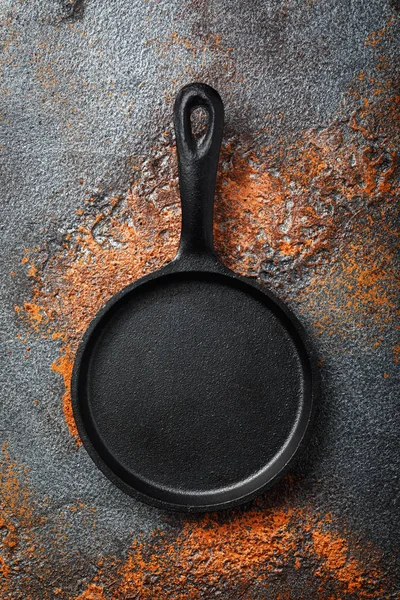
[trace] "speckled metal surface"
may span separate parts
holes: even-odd
[[[399,598],[399,444],[398,239],[396,225],[398,190],[398,2],[380,0],[341,2],[310,0],[251,1],[191,0],[176,1],[10,0],[1,3],[3,51],[1,59],[1,255],[2,261],[1,472],[0,554],[1,598],[93,600],[147,598],[208,599]],[[322,393],[308,450],[282,483],[246,508],[206,517],[171,515],[127,498],[99,473],[80,444],[70,414],[69,385],[71,364],[79,338],[100,305],[125,284],[161,266],[174,255],[179,235],[179,210],[172,124],[172,100],[181,86],[197,79],[217,87],[226,103],[227,118],[216,202],[216,246],[222,261],[241,274],[257,277],[290,305],[314,339],[319,358]]]

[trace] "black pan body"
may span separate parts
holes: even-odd
[[[215,182],[208,174],[204,180],[201,152],[196,156],[197,170],[194,174],[179,165],[183,217],[181,246],[176,259],[163,269],[127,287],[108,302],[91,324],[78,350],[72,378],[73,411],[81,438],[91,457],[108,478],[129,494],[158,507],[189,512],[221,509],[243,503],[269,487],[284,474],[305,439],[316,389],[313,361],[303,328],[290,311],[272,294],[259,287],[254,281],[242,278],[225,268],[216,258],[212,250],[212,198]],[[215,142],[215,122],[220,100],[208,86],[189,86],[180,99],[184,118],[192,100],[205,99],[211,107],[211,143]],[[180,147],[178,134],[178,155],[185,157],[185,148]],[[210,160],[211,147],[204,154]]]
[[[270,486],[283,475],[305,436],[312,409],[313,379],[312,359],[303,340],[302,329],[294,317],[270,294],[219,266],[180,270],[182,266],[178,261],[156,275],[140,280],[111,300],[92,323],[80,347],[73,379],[73,409],[82,440],[97,465],[111,480],[125,491],[153,505],[184,511],[216,510],[245,502]]]

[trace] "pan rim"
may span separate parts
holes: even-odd
[[[239,275],[228,269],[216,260],[201,260],[200,256],[198,260],[185,261],[178,259],[173,261],[160,270],[141,278],[127,286],[111,298],[100,310],[91,322],[80,343],[75,358],[71,383],[71,398],[73,413],[79,434],[85,448],[93,461],[106,477],[127,494],[141,501],[156,507],[181,512],[206,512],[234,507],[249,501],[274,485],[286,472],[305,444],[309,432],[313,409],[318,386],[318,381],[314,351],[304,327],[288,307],[269,290],[263,288],[254,280]],[[236,496],[222,501],[188,502],[177,502],[172,499],[166,500],[167,493],[161,498],[148,494],[128,483],[104,460],[85,424],[81,409],[82,397],[84,393],[80,391],[83,364],[93,336],[99,333],[99,325],[112,313],[112,309],[126,297],[146,284],[164,281],[172,277],[187,278],[199,277],[206,279],[210,277],[216,278],[233,287],[238,287],[259,298],[265,303],[266,299],[274,306],[281,325],[286,329],[300,356],[302,365],[302,377],[305,387],[295,423],[280,450],[266,466],[259,471],[264,474],[272,471],[259,485]],[[282,449],[293,445],[279,468],[272,470]],[[199,493],[198,497],[210,498],[212,493]],[[193,498],[193,495],[182,493],[181,498]],[[231,488],[238,489],[246,479]],[[259,479],[258,472],[255,477],[251,476],[249,480]],[[157,490],[162,490],[162,486],[158,486]],[[279,319],[279,312],[284,318]]]

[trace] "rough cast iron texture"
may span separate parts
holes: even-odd
[[[187,598],[396,598],[399,592],[398,531],[399,414],[398,403],[398,295],[396,253],[398,117],[396,81],[398,58],[398,2],[380,1],[343,3],[314,1],[250,2],[94,2],[44,1],[39,3],[11,0],[0,9],[3,27],[1,152],[2,196],[2,368],[1,555],[2,597],[31,599]],[[321,376],[322,398],[307,456],[275,489],[243,509],[204,517],[172,516],[134,501],[111,484],[95,467],[80,444],[71,414],[70,381],[74,353],[86,327],[104,302],[130,282],[163,266],[177,251],[180,222],[171,104],[180,86],[196,79],[219,89],[228,107],[215,206],[215,248],[222,262],[241,275],[254,277],[289,305],[315,341]]]

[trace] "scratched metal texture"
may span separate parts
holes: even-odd
[[[383,55],[391,86],[398,67],[398,2],[381,0],[343,2],[311,0],[232,0],[114,0],[110,3],[93,0],[4,0],[0,7],[3,41],[1,95],[1,329],[2,345],[0,430],[3,453],[1,536],[1,598],[47,599],[162,598],[395,598],[399,597],[399,396],[395,306],[393,300],[381,308],[376,301],[373,317],[348,319],[345,335],[335,330],[340,310],[322,333],[316,324],[318,310],[307,303],[306,291],[318,264],[299,271],[294,261],[268,263],[268,251],[257,246],[252,268],[246,270],[288,301],[312,336],[320,359],[321,395],[308,448],[287,479],[257,503],[206,522],[198,518],[164,513],[127,497],[104,478],[68,430],[62,410],[63,380],[52,368],[63,342],[34,329],[15,309],[31,301],[34,284],[23,261],[27,249],[39,249],[38,277],[47,282],[46,263],[63,253],[67,236],[78,229],[88,196],[94,198],[95,210],[130,189],[133,161],[141,165],[151,194],[159,184],[157,169],[144,159],[156,151],[161,162],[171,160],[172,100],[180,86],[194,80],[202,80],[218,88],[226,104],[225,139],[259,157],[252,167],[262,169],[262,148],[289,145],[311,131],[315,134],[346,126],[355,107],[348,100],[349,89],[361,72],[371,75]],[[383,252],[395,249],[395,211],[389,212]],[[270,534],[275,557],[241,559],[238,554],[255,556],[260,542],[268,548]],[[328,234],[333,238],[349,228],[340,248],[353,242],[345,211],[340,226]],[[327,267],[345,260],[332,238]],[[363,210],[363,218],[379,219],[379,199]],[[363,94],[353,102],[363,105],[363,96],[374,97],[374,82],[366,80]],[[285,545],[285,518],[291,513],[290,534],[297,542]],[[381,144],[388,145],[397,132],[388,125]],[[283,518],[281,529],[271,526],[274,513]],[[249,538],[235,539],[237,522]],[[225,544],[227,561],[214,558]],[[198,557],[208,556],[208,567],[200,568]],[[330,288],[329,267],[321,284]],[[378,318],[382,310],[388,310],[383,324]],[[378,144],[372,136],[365,146]],[[210,536],[198,537],[202,527]],[[269,516],[265,527],[258,522]]]

